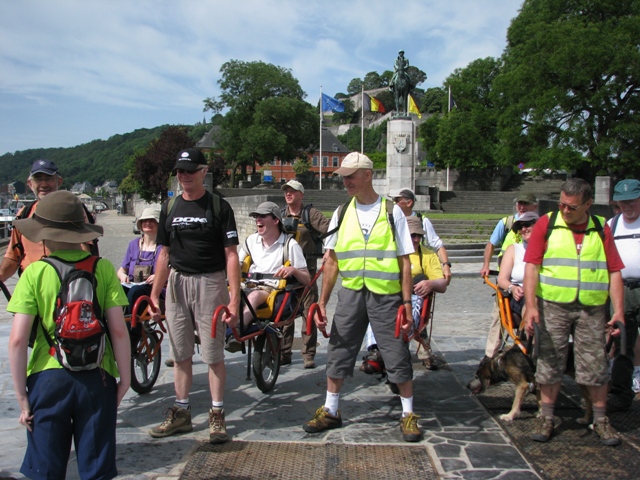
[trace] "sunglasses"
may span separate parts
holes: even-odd
[[[177,174],[194,174],[200,170],[200,169],[193,170],[177,169],[175,170]]]
[[[416,238],[420,239],[424,236],[422,234],[418,234],[415,233],[411,234],[411,238]]]
[[[522,230],[524,228],[528,228],[534,225],[535,225],[536,222],[534,221],[529,221],[527,222],[522,222],[519,226],[518,230]]]
[[[561,211],[565,209],[567,209],[572,212],[576,211],[586,203],[587,202],[583,202],[582,204],[575,206],[566,204],[562,202],[558,202],[558,207]]]

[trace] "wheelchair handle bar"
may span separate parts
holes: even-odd
[[[406,309],[404,305],[401,305],[398,310],[396,317],[395,338],[399,338],[401,331],[403,325],[409,322],[406,315]],[[408,338],[405,333],[404,338],[407,343],[408,342]]]
[[[151,299],[148,295],[142,295],[137,299],[132,308],[131,312],[131,327],[134,328],[137,326],[138,320],[138,311],[140,306],[145,302],[148,304],[147,310],[150,306],[153,311],[157,310],[156,309],[155,305]],[[168,332],[162,323],[162,321],[158,321],[158,325],[163,332],[166,333]]]
[[[316,314],[319,316],[321,315],[321,311],[318,303],[315,302],[310,305],[306,321],[306,334],[311,336],[312,329],[312,325],[314,321],[314,318]],[[324,330],[317,329],[321,331],[324,338],[328,338],[331,336]]]

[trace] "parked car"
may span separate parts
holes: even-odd
[[[137,227],[137,219],[136,217],[133,221],[133,233],[137,235],[141,233],[139,229]]]

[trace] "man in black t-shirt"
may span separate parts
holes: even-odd
[[[194,324],[201,342],[201,354],[203,361],[209,365],[209,384],[212,401],[209,417],[210,443],[222,443],[227,441],[223,402],[225,375],[224,354],[225,323],[219,322],[216,338],[210,338],[212,314],[219,305],[227,304],[230,314],[222,319],[230,326],[236,326],[238,313],[240,284],[239,260],[237,249],[238,237],[234,214],[228,203],[215,194],[207,192],[203,184],[208,166],[202,153],[196,148],[179,152],[174,170],[184,193],[174,200],[165,202],[161,210],[157,241],[162,247],[156,266],[156,278],[151,296],[153,303],[158,306],[160,293],[167,280],[166,315],[174,361],[174,379],[176,400],[165,421],[149,431],[151,437],[159,438],[192,430],[189,393],[192,382],[192,368],[191,359],[194,348]],[[154,311],[153,320],[159,319],[160,311]]]

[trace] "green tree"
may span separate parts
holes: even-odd
[[[498,156],[496,151],[497,137],[497,117],[492,98],[492,82],[501,70],[501,61],[490,57],[473,61],[463,69],[458,69],[446,79],[445,84],[450,85],[459,107],[444,115],[434,113],[433,116],[441,115],[440,119],[430,118],[420,127],[420,135],[426,142],[425,146],[429,159],[441,166],[449,166],[461,169],[490,169],[498,166]],[[437,90],[430,89],[428,99],[433,110],[441,109],[443,98],[446,106],[449,88]]]
[[[364,90],[368,90],[375,89],[379,88],[383,86],[382,80],[380,76],[377,72],[373,71],[366,74],[362,83]]]
[[[356,118],[356,113],[353,102],[348,98],[342,100],[344,107],[344,112],[334,112],[330,117],[333,124],[346,124],[353,123]]]
[[[585,1],[547,0],[525,0],[519,14],[512,22],[508,30],[503,72],[495,80],[495,97],[501,110],[499,135],[501,142],[500,155],[523,160],[530,166],[568,169],[589,180],[597,174],[607,173],[615,176],[640,175],[640,124],[638,114],[640,107],[640,53],[638,40],[640,36],[640,2],[636,0],[595,0]]]
[[[414,66],[408,66],[407,73],[411,80],[414,87],[419,85],[423,83],[427,78],[427,74],[423,71]]]
[[[173,126],[164,130],[158,139],[152,141],[145,151],[133,155],[134,169],[133,177],[139,187],[138,192],[141,198],[149,202],[162,201],[167,198],[168,180],[176,160],[177,154],[182,150],[193,146],[193,142],[188,133],[188,128]]]
[[[442,87],[434,87],[426,90],[422,100],[421,107],[422,107],[421,112],[424,114],[439,114],[447,112],[448,108],[447,102],[448,100],[448,92]]]
[[[361,92],[362,88],[363,82],[360,78],[355,78],[350,81],[350,82],[347,87],[347,93],[350,95],[354,95]]]
[[[391,79],[393,75],[393,71],[389,70],[385,70],[380,76],[381,82],[381,87],[387,87],[390,85]]]
[[[298,82],[288,69],[259,61],[251,62],[232,60],[222,65],[221,70],[222,76],[218,82],[221,92],[219,96],[205,99],[205,110],[210,110],[215,113],[228,109],[221,125],[220,145],[225,159],[231,166],[231,175],[230,184],[235,187],[235,172],[239,166],[245,175],[247,165],[263,164],[272,161],[276,156],[282,160],[293,160],[301,149],[307,149],[315,138],[319,127],[319,121],[314,109],[303,100],[305,95]]]

